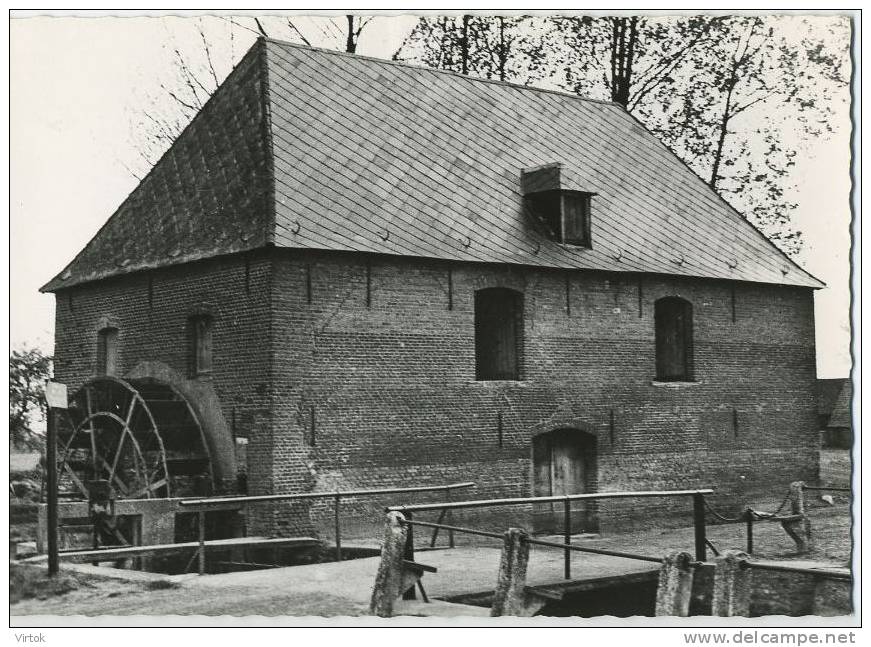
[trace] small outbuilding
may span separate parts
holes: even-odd
[[[852,418],[851,408],[852,404],[852,382],[850,378],[820,379],[818,383],[818,404],[819,422],[822,433],[822,446],[829,448],[851,449],[853,443]]]

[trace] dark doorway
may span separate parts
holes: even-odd
[[[541,435],[533,439],[533,488],[535,496],[553,496],[596,492],[596,436],[576,429],[560,429]],[[564,528],[564,503],[535,504],[533,524],[535,532],[562,533]],[[595,532],[597,528],[595,501],[578,500],[571,503],[571,533]]]

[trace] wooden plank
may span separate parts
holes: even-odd
[[[137,546],[127,546],[119,548],[112,548],[92,550],[72,551],[61,554],[61,558],[66,561],[107,561],[129,557],[151,556],[198,548],[199,543],[195,541],[172,544]],[[309,537],[279,538],[253,537],[236,538],[213,540],[209,540],[205,542],[206,549],[216,549],[238,547],[265,546],[314,546],[319,545],[320,541]]]
[[[544,587],[532,586],[526,586],[526,592],[547,599],[557,601],[563,601],[566,592],[563,590]]]
[[[647,571],[579,580],[574,580],[563,583],[548,584],[545,588],[551,591],[561,591],[564,593],[574,593],[593,590],[597,590],[609,587],[652,582],[658,579],[659,571],[658,567]]]
[[[280,565],[272,564],[264,564],[252,562],[217,561],[217,565],[227,567],[249,570],[263,570],[276,568]]]
[[[439,570],[435,567],[419,563],[414,561],[408,560],[403,560],[403,566],[408,569],[413,571],[424,572],[428,572],[435,573]]]

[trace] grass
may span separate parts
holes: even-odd
[[[29,599],[45,600],[65,594],[80,588],[81,582],[73,574],[61,572],[50,578],[46,568],[33,565],[10,562],[10,605]]]

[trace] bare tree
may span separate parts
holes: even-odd
[[[553,18],[554,34],[563,43],[550,41],[555,53],[553,64],[563,68],[567,85],[576,93],[586,96],[598,96],[600,87],[607,88],[608,98],[632,111],[642,103],[649,94],[661,86],[672,82],[674,73],[687,61],[693,52],[703,48],[714,38],[710,30],[724,19],[720,17],[696,16],[673,18],[666,21],[636,16],[601,17],[579,16],[558,16]]]
[[[345,51],[349,53],[356,53],[357,45],[361,32],[371,20],[371,17],[359,17],[352,15],[346,15],[347,22]]]
[[[618,16],[567,16],[521,18],[522,30],[503,29],[505,18],[476,16],[467,21],[454,17],[423,18],[396,55],[436,67],[528,83],[532,77],[555,83],[582,96],[612,100],[627,108],[708,183],[786,251],[795,254],[800,248],[800,232],[793,231],[789,217],[796,204],[789,200],[789,174],[802,144],[824,134],[837,96],[845,94],[848,41],[846,20],[832,19],[826,39],[812,35],[809,23],[787,25],[788,17],[730,16],[700,16],[666,17]],[[516,36],[545,32],[545,41]],[[809,35],[798,40],[789,33],[800,33],[799,26]],[[532,68],[536,75],[523,75]]]
[[[544,32],[539,28],[536,20],[523,16],[463,16],[421,17],[414,29],[394,55],[394,60],[408,60],[434,67],[487,78],[528,83],[540,78],[545,52],[543,41]]]
[[[192,22],[196,35],[197,49],[193,51],[181,49],[173,32],[167,31],[167,38],[173,61],[173,77],[160,83],[160,93],[144,96],[145,109],[130,114],[132,144],[140,158],[135,170],[124,164],[137,179],[155,163],[207,101],[256,37],[276,38],[311,46],[315,43],[323,47],[352,53],[356,52],[361,35],[372,17],[347,15],[335,17],[245,17],[199,18]]]

